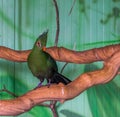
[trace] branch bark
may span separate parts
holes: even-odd
[[[102,69],[91,72],[89,72],[82,74],[69,84],[67,85],[60,84],[56,85],[52,85],[48,88],[47,86],[44,86],[35,90],[33,90],[15,99],[9,100],[0,100],[0,115],[6,115],[13,116],[18,115],[25,112],[29,110],[36,105],[38,105],[43,102],[45,101],[52,100],[56,100],[62,102],[66,101],[64,100],[69,100],[77,96],[85,90],[92,86],[99,84],[103,84],[108,82],[112,80],[117,74],[118,70],[120,66],[120,55],[119,48],[120,50],[120,45],[110,45],[112,46],[107,46],[102,48],[87,50],[82,52],[78,51],[74,51],[64,48],[59,48],[55,47],[47,48],[46,51],[47,52],[55,59],[61,61],[79,63],[88,63],[96,61],[104,60],[104,65]],[[0,57],[8,60],[20,62],[25,62],[31,50],[21,51],[17,51],[4,47],[0,47]]]
[[[116,52],[120,50],[120,44],[115,44],[117,45],[111,45],[99,48],[89,49],[91,50],[79,51],[75,51],[62,47],[54,47],[46,48],[46,50],[45,51],[51,55],[55,60],[63,62],[75,63],[79,64],[84,63],[89,63],[97,61],[103,61],[110,57]],[[21,51],[15,50],[2,46],[0,46],[0,58],[2,58],[10,61],[19,62],[26,62],[28,56],[31,51],[32,50],[27,50]]]

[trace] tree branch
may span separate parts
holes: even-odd
[[[103,61],[110,57],[116,52],[120,50],[120,44],[115,44],[117,45],[111,45],[99,48],[89,49],[91,50],[79,51],[75,51],[62,47],[54,47],[46,48],[46,50],[45,51],[51,55],[55,60],[65,62],[81,64],[82,63],[89,63],[97,61]],[[32,50],[28,50],[20,51],[11,49],[6,47],[0,46],[0,58],[6,59],[11,61],[18,62],[26,62],[28,56],[31,51]]]
[[[103,84],[108,82],[114,78],[117,74],[120,66],[120,54],[119,49],[120,51],[120,45],[113,45],[111,46],[107,46],[102,48],[87,50],[82,52],[78,52],[74,51],[64,48],[59,48],[55,47],[47,48],[46,52],[47,52],[57,60],[61,61],[79,63],[88,63],[101,60],[104,60],[104,65],[102,69],[82,74],[79,76],[73,81],[67,85],[60,84],[56,85],[52,85],[48,88],[47,86],[44,86],[35,90],[33,90],[17,98],[10,100],[0,100],[0,115],[6,115],[13,116],[18,115],[25,112],[29,110],[33,107],[42,103],[46,101],[55,100],[59,101],[63,103],[64,101],[69,100],[77,96],[85,90],[95,85],[99,84]],[[20,62],[25,62],[30,51],[31,50],[23,51],[17,51],[4,47],[0,47],[0,57],[8,60]]]

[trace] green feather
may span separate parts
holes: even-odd
[[[47,41],[47,37],[48,31],[45,32],[37,38],[37,39],[34,45],[31,53],[29,54],[27,62],[28,62],[28,66],[30,69],[33,75],[37,77],[39,80],[40,78],[41,83],[40,82],[40,86],[43,81],[45,80],[43,79],[47,79],[47,81],[49,84],[52,83],[57,83],[61,82],[65,84],[70,83],[68,82],[72,82],[71,81],[62,75],[58,73],[58,70],[56,62],[49,54],[43,51],[43,47],[46,46]]]
[[[42,50],[43,47],[46,46],[47,38],[47,33],[49,32],[44,32],[43,34],[38,37],[33,47],[32,51],[28,57],[28,65],[34,76],[39,76],[41,73],[41,76],[45,76],[43,75],[47,74],[48,70],[52,68],[52,69],[57,70],[57,66],[55,61],[53,60],[51,56]]]

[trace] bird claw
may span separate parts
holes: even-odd
[[[41,87],[42,86],[42,82],[40,82],[37,87]]]
[[[38,88],[42,87],[42,82],[40,82],[37,87],[34,88],[34,90]]]
[[[51,83],[49,81],[46,86],[48,86],[48,89],[50,87]]]

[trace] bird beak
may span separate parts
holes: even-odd
[[[46,47],[44,45],[42,49],[44,51],[46,51]]]

